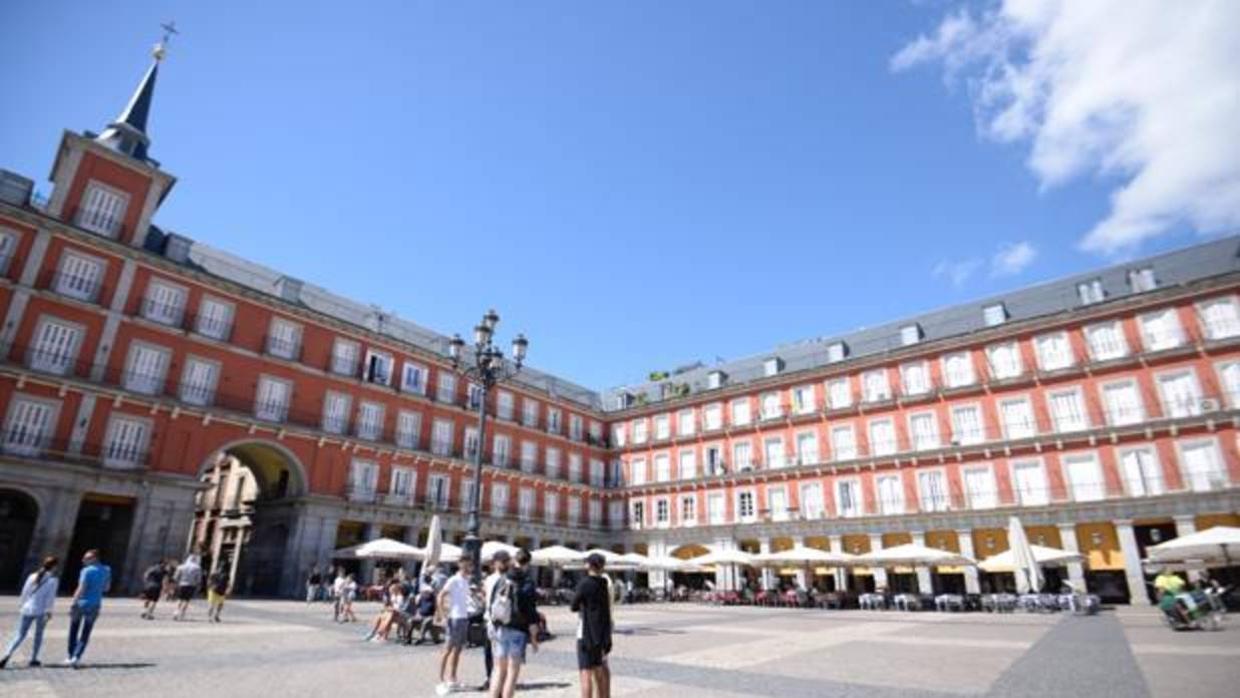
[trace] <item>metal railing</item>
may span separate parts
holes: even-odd
[[[45,273],[42,287],[62,296],[89,303],[98,303],[102,284],[100,279],[76,274],[55,271]]]
[[[83,207],[76,209],[73,219],[74,224],[84,229],[104,235],[115,239],[122,228],[123,220],[115,215],[107,213],[99,209]]]
[[[173,327],[181,327],[184,319],[184,305],[167,303],[148,298],[142,298],[140,313],[143,318],[165,325]]]

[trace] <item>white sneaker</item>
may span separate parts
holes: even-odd
[[[446,696],[450,694],[453,690],[450,684],[445,682],[440,682],[436,687],[435,691],[437,696]]]

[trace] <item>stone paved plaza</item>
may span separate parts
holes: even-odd
[[[613,666],[615,696],[763,696],[786,698],[797,696],[1171,696],[1189,698],[1236,695],[1240,673],[1240,619],[1230,618],[1223,631],[1212,633],[1171,633],[1150,610],[1125,608],[1093,617],[834,611],[647,605],[620,608]],[[223,625],[204,623],[205,604],[198,601],[189,622],[172,623],[170,604],[162,604],[157,621],[141,621],[136,600],[109,600],[81,669],[73,670],[51,664],[63,660],[67,621],[63,612],[53,620],[44,649],[45,669],[27,669],[23,649],[0,677],[0,696],[271,696],[433,695],[436,648],[361,643],[362,624],[334,625],[328,606],[279,601],[230,601]],[[552,629],[561,636],[530,657],[523,683],[530,696],[577,696],[571,638],[575,619],[562,608],[546,608]],[[463,658],[461,679],[470,684],[482,681],[481,652],[473,649]],[[0,630],[7,641],[16,618],[14,597],[0,597]],[[366,620],[378,605],[361,604],[359,616]]]

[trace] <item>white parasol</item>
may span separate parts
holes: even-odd
[[[1082,554],[1048,547],[1030,544],[1030,548],[1034,559],[1037,564],[1044,567],[1058,567],[1070,564],[1083,562],[1085,558]],[[978,563],[978,567],[984,571],[994,573],[1015,572],[1016,568],[1013,552],[1011,549],[987,558]]]
[[[432,517],[429,527],[427,539],[427,544],[423,552],[425,560],[425,565],[429,568],[433,568],[438,565],[441,560],[443,542],[441,524],[439,516],[437,514]]]
[[[583,552],[561,545],[551,545],[532,552],[531,556],[533,565],[557,567],[580,562],[583,557]]]
[[[1036,559],[1025,531],[1018,518],[1012,515],[1008,523],[1008,534],[1009,550],[1012,555],[1013,569],[1016,579],[1017,593],[1023,594],[1040,592],[1044,579],[1041,568]]]
[[[975,566],[977,561],[957,553],[910,543],[882,549],[858,556],[852,561],[857,565],[880,567],[903,566]]]
[[[1224,526],[1217,526],[1180,537],[1147,548],[1148,560],[1153,563],[1174,563],[1191,561],[1216,562],[1229,566],[1235,561],[1240,559],[1240,528]]]

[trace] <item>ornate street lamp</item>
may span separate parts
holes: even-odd
[[[479,385],[482,392],[477,408],[478,416],[478,443],[473,454],[473,479],[467,523],[468,530],[463,546],[463,555],[472,560],[474,581],[479,581],[481,574],[481,550],[480,523],[483,445],[486,441],[486,407],[492,388],[499,383],[510,379],[520,371],[526,356],[529,341],[520,333],[512,341],[510,363],[505,361],[504,355],[494,344],[494,331],[500,319],[495,309],[489,309],[474,330],[472,357],[466,356],[466,340],[455,334],[449,343],[449,354],[454,369],[468,380]]]

